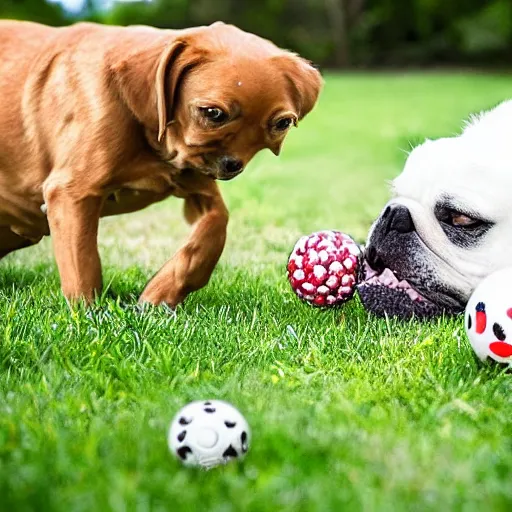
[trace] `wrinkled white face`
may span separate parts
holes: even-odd
[[[368,239],[368,247],[374,246],[374,259],[380,258],[379,263],[393,270],[400,279],[406,279],[426,298],[436,304],[446,305],[454,310],[464,306],[472,292],[481,280],[492,272],[512,264],[512,101],[507,101],[490,111],[472,118],[460,136],[425,142],[411,151],[402,174],[393,183],[393,197],[373,226]],[[390,218],[390,213],[401,213],[394,220]]]
[[[501,270],[484,279],[475,290],[468,302],[465,314],[465,323],[467,335],[478,358],[485,361],[488,357],[500,363],[512,364],[512,267]]]

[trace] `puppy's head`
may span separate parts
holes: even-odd
[[[444,312],[455,313],[463,309],[471,293],[480,281],[493,271],[512,264],[512,202],[510,198],[512,187],[512,149],[508,138],[512,128],[512,103],[505,104],[473,121],[460,136],[425,142],[411,152],[403,172],[393,183],[394,198],[388,203],[370,231],[366,252],[367,264],[366,280],[358,287],[362,300],[373,312],[401,316],[431,316]]]
[[[182,31],[179,35],[165,38],[127,59],[115,71],[124,98],[136,116],[155,136],[162,157],[175,167],[196,169],[214,178],[227,180],[239,175],[257,151],[268,148],[278,155],[287,132],[312,109],[318,97],[322,83],[321,75],[308,62],[292,53],[284,51],[267,41],[228,25],[217,23],[211,26]]]

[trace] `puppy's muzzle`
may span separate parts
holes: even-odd
[[[227,156],[225,156],[220,159],[219,166],[219,179],[224,180],[229,180],[235,177],[243,171],[244,164],[242,160]]]

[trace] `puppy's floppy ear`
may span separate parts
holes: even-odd
[[[319,72],[308,61],[293,53],[285,53],[273,57],[277,66],[284,74],[288,82],[290,93],[297,109],[297,116],[299,120],[306,116],[313,108],[317,100],[323,85],[323,80]]]
[[[202,53],[195,48],[185,38],[166,43],[161,41],[150,45],[114,63],[111,67],[115,81],[118,85],[121,96],[136,118],[142,123],[158,132],[158,141],[161,141],[167,126],[172,120],[173,110],[176,104],[180,84],[187,72],[202,61]]]

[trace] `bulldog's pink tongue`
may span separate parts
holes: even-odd
[[[399,281],[393,271],[387,268],[379,274],[365,262],[365,282],[371,285],[382,285],[392,289],[401,289],[407,294],[412,301],[421,301],[422,299],[421,295],[415,290],[414,290],[406,280]]]

